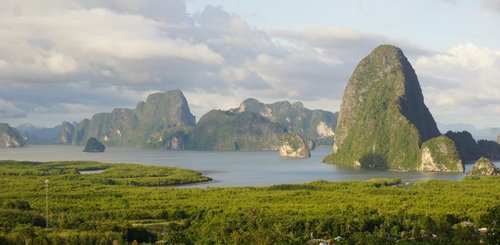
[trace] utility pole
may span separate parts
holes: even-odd
[[[46,195],[46,228],[50,227],[49,226],[49,219],[48,214],[49,216],[48,203],[48,186],[49,180],[47,179],[45,179]]]

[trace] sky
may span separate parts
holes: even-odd
[[[344,0],[276,0],[272,1],[252,0],[49,0],[42,1],[22,0],[0,0],[0,121],[16,126],[27,122],[40,126],[51,127],[66,121],[80,121],[100,112],[108,112],[117,107],[133,108],[151,93],[179,89],[183,91],[197,119],[210,110],[236,108],[244,99],[252,97],[267,103],[285,100],[303,102],[307,108],[339,111],[343,91],[357,63],[379,44],[392,44],[401,48],[415,69],[421,84],[426,104],[438,123],[465,123],[480,127],[500,127],[500,0],[407,0]]]

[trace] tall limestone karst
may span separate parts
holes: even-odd
[[[234,111],[241,112],[251,112],[260,114],[270,120],[271,122],[278,123],[286,127],[288,132],[300,134],[306,138],[313,140],[316,144],[325,145],[331,145],[333,142],[334,130],[336,126],[338,113],[320,110],[311,110],[304,107],[302,103],[299,102],[291,103],[287,101],[283,101],[270,104],[264,104],[255,99],[249,98],[242,102],[239,108],[234,109]]]
[[[180,142],[186,137],[178,137],[189,131],[195,124],[195,117],[191,114],[189,106],[186,99],[180,90],[172,90],[165,93],[156,93],[148,96],[146,102],[139,102],[136,109],[121,108],[115,109],[110,113],[100,113],[93,116],[90,120],[85,119],[76,125],[73,136],[73,144],[78,145],[84,144],[90,137],[94,137],[105,144],[113,146],[133,146],[163,148],[172,148],[177,149],[183,147],[184,142]]]
[[[73,137],[75,130],[74,126],[71,123],[64,121],[61,126],[57,141],[57,143],[62,144],[72,144],[73,140]]]
[[[446,137],[441,135],[431,114],[425,104],[420,85],[414,70],[400,49],[390,45],[381,45],[375,49],[357,65],[348,83],[344,93],[335,134],[334,153],[324,158],[325,162],[355,166],[365,168],[376,168],[404,170],[445,171],[463,172],[463,164],[455,162],[459,159],[454,143]],[[425,145],[425,150],[420,149],[425,142],[437,136],[441,137]]]
[[[0,123],[0,148],[12,148],[23,147],[26,143],[26,141],[19,132],[18,130],[5,123]]]
[[[270,151],[278,150],[280,143],[280,136],[286,132],[286,128],[277,123],[270,122],[268,119],[257,113],[245,112],[239,113],[232,111],[212,110],[201,117],[197,125],[191,132],[188,139],[187,149],[196,150],[233,151]]]
[[[480,156],[480,150],[478,145],[476,141],[471,134],[467,131],[456,132],[452,131],[448,131],[445,135],[454,141],[457,148],[459,152],[461,159],[465,162],[469,162],[477,160]]]

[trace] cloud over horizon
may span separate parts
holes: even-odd
[[[470,43],[455,43],[446,51],[436,52],[404,39],[342,27],[313,27],[301,30],[267,30],[254,27],[237,14],[226,11],[223,7],[208,5],[202,12],[188,13],[184,0],[69,1],[53,0],[40,2],[6,0],[0,14],[0,84],[3,88],[0,92],[0,120],[13,123],[30,122],[52,127],[64,120],[80,120],[99,112],[106,112],[116,107],[133,107],[152,92],[180,89],[186,94],[192,110],[199,117],[212,108],[236,108],[245,98],[252,97],[268,102],[280,100],[303,101],[306,106],[333,111],[338,110],[345,85],[357,63],[379,44],[390,43],[401,47],[414,65],[421,82],[427,103],[436,119],[448,122],[454,121],[471,123],[481,126],[494,126],[498,121],[498,116],[487,115],[489,111],[499,113],[497,78],[500,70],[500,51]],[[484,108],[476,118],[465,116],[477,112],[477,106]],[[474,85],[482,87],[473,94]]]

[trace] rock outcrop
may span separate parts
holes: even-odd
[[[61,126],[57,141],[60,144],[72,144],[75,130],[74,126],[71,123],[64,121]]]
[[[500,175],[500,169],[495,166],[491,161],[491,160],[485,157],[481,157],[481,158],[477,160],[472,169],[466,174],[469,175],[485,175],[489,176],[496,175]]]
[[[336,126],[338,113],[320,110],[311,110],[307,108],[300,102],[291,103],[287,101],[278,102],[271,104],[264,104],[255,99],[250,98],[242,102],[238,108],[232,110],[236,112],[250,112],[257,113],[269,119],[269,121],[280,124],[286,128],[288,132],[300,134],[318,144],[323,145],[327,144],[331,145],[333,142],[334,130]]]
[[[17,129],[14,128],[5,123],[0,123],[0,148],[12,148],[23,147],[26,143],[26,142]]]
[[[477,160],[479,157],[479,149],[478,145],[476,141],[471,134],[467,131],[458,132],[448,131],[445,135],[454,141],[457,148],[459,152],[461,158],[464,162],[468,162]]]
[[[410,170],[427,169],[422,167],[422,152],[421,147],[424,142],[441,135],[431,114],[425,104],[420,85],[414,70],[400,49],[390,45],[382,45],[375,49],[358,64],[348,83],[344,93],[335,134],[334,147],[334,153],[324,159],[325,162],[370,168],[383,168],[401,170]],[[439,150],[431,149],[437,144],[427,144],[433,160],[442,158],[434,154],[441,154]],[[438,161],[433,163],[440,169],[448,168],[447,164]],[[452,171],[458,171],[464,167],[457,169],[448,169]]]
[[[266,118],[259,114],[247,112],[242,113],[230,111],[212,110],[201,117],[197,125],[191,132],[188,139],[187,149],[196,150],[231,151],[273,151],[278,150],[280,141],[280,135],[287,131],[284,127],[276,123],[271,122]]]
[[[186,99],[180,90],[172,90],[165,93],[157,93],[149,95],[145,102],[139,102],[136,109],[119,108],[114,110],[110,113],[100,113],[93,116],[90,120],[85,119],[76,125],[73,136],[73,144],[78,145],[82,145],[89,137],[94,137],[107,144],[113,146],[133,146],[157,148],[172,148],[172,143],[174,147],[182,147],[175,143],[171,142],[173,136],[180,131],[185,132],[189,131],[195,124],[195,117],[191,113]]]
[[[422,146],[421,165],[416,169],[421,171],[442,172],[464,172],[464,166],[454,142],[448,137],[443,135],[431,139],[425,142]]]
[[[294,133],[284,133],[280,138],[281,141],[279,151],[281,157],[286,158],[309,158],[311,155],[308,144],[301,135]]]
[[[171,150],[184,150],[186,146],[188,138],[188,133],[184,131],[178,131],[174,133],[166,136],[165,144],[164,145],[164,149]]]
[[[83,152],[91,152],[95,153],[100,152],[104,152],[105,148],[105,147],[100,141],[93,137],[90,137],[87,141],[83,150]]]

